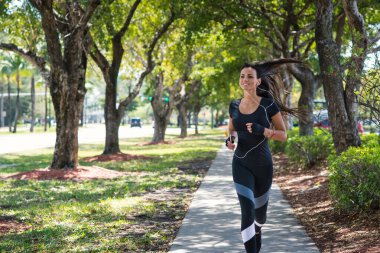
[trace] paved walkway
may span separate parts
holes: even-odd
[[[203,182],[196,193],[178,234],[171,248],[170,252],[174,253],[199,252],[210,252],[217,253],[221,252],[230,253],[237,252],[244,253],[244,247],[241,239],[240,228],[240,208],[232,180],[231,169],[232,152],[223,147],[219,152]],[[303,228],[293,216],[291,208],[288,203],[283,197],[281,192],[277,185],[273,183],[270,199],[267,218],[267,222],[263,228],[262,236],[262,246],[261,253],[280,253],[284,252],[301,253],[318,253],[319,251],[312,240],[308,237]]]

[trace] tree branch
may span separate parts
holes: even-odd
[[[92,49],[90,53],[90,54],[92,58],[96,63],[102,71],[103,73],[109,68],[109,64],[107,60],[103,54],[100,51],[97,45],[93,39]]]
[[[268,31],[264,31],[264,34],[272,44],[276,50],[277,50],[282,52],[282,48],[281,44],[277,42],[274,38],[275,37],[271,35]]]
[[[297,14],[296,12],[296,16],[300,17],[310,6],[313,2],[314,1],[306,1],[306,3],[302,9],[301,7],[301,9]]]
[[[124,50],[122,44],[122,38],[126,31],[127,31],[135,12],[137,8],[141,1],[142,0],[136,0],[130,10],[123,26],[115,35],[112,40],[113,51],[111,67],[112,74],[112,78],[117,78],[121,63],[124,52]]]
[[[346,16],[343,9],[338,18],[337,29],[335,41],[339,49],[339,53],[341,48],[342,42],[342,37],[344,33],[344,28],[345,20]]]
[[[52,0],[48,0],[44,1],[40,0],[28,0],[35,8],[37,8],[41,16],[41,23],[45,34],[47,49],[50,59],[52,69],[56,66],[63,66],[63,58],[61,50],[61,45],[55,20],[55,17],[53,9]]]
[[[286,44],[287,42],[285,38],[279,29],[274,23],[270,16],[266,13],[266,10],[264,6],[260,5],[260,14],[266,19],[267,19],[270,25],[274,30],[278,37],[281,41],[282,44]]]
[[[292,54],[296,54],[296,52],[299,52],[301,48],[305,47],[306,45],[306,48],[309,48],[314,41],[315,39],[314,35],[313,37],[308,40],[303,41],[301,44],[295,46],[293,51]]]
[[[46,81],[48,81],[50,76],[50,72],[46,68],[46,62],[43,58],[36,55],[32,52],[31,51],[25,52],[23,49],[19,48],[15,45],[14,44],[0,43],[0,49],[13,52],[16,53],[22,57],[33,65],[37,67]]]
[[[138,94],[145,78],[154,68],[154,63],[152,54],[155,47],[158,41],[164,34],[175,20],[176,18],[176,14],[173,9],[172,11],[171,9],[171,14],[169,18],[155,34],[150,44],[146,53],[147,63],[145,70],[141,73],[139,79],[132,92],[130,93],[129,93],[128,97],[121,101],[119,106],[119,110],[124,110]]]
[[[370,44],[374,44],[380,40],[380,29],[379,29],[376,34],[377,35],[375,35],[369,39]]]
[[[380,46],[373,48],[368,51],[368,53],[375,53],[380,51]]]
[[[100,0],[91,0],[85,12],[78,23],[78,26],[80,30],[84,30],[86,27],[88,23],[94,12],[101,2]]]
[[[128,29],[135,12],[137,8],[141,1],[142,0],[136,0],[132,6],[124,23],[122,28],[119,30],[115,36],[116,37],[123,37],[123,36]]]

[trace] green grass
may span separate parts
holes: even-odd
[[[0,180],[0,220],[10,219],[29,225],[32,229],[17,233],[10,233],[0,236],[0,252],[126,252],[165,251],[174,237],[175,231],[184,215],[186,206],[191,194],[198,187],[201,177],[198,173],[180,171],[176,167],[197,160],[213,159],[221,146],[223,133],[218,130],[203,132],[200,136],[181,139],[169,135],[169,139],[175,144],[143,146],[137,144],[149,141],[149,139],[135,139],[121,140],[121,149],[127,154],[143,154],[152,158],[148,160],[134,160],[126,162],[86,163],[80,161],[80,165],[94,165],[120,171],[132,172],[126,176],[111,180],[65,181],[54,180],[48,181]],[[13,154],[0,157],[0,164],[15,164],[10,167],[0,169],[4,173],[15,173],[48,166],[52,156],[51,151],[45,149],[21,155]],[[102,145],[81,145],[79,154],[81,158],[100,154]],[[171,192],[166,199],[156,198],[157,194],[163,191]]]
[[[18,124],[16,134],[26,134],[30,133],[30,125]],[[41,126],[35,126],[33,132],[36,133],[45,133],[44,126],[39,125]],[[11,135],[16,133],[9,132],[8,127],[1,128],[0,135]],[[54,126],[50,127],[48,125],[46,133],[47,132],[50,132],[55,133],[56,129]],[[13,130],[13,126],[12,124],[12,128]]]

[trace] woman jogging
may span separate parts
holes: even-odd
[[[241,224],[241,233],[246,252],[253,253],[259,252],[261,247],[261,229],[266,220],[266,215],[270,190],[273,176],[273,168],[272,157],[269,148],[268,139],[280,141],[285,141],[287,137],[286,131],[283,119],[280,111],[282,111],[293,114],[293,110],[288,108],[282,104],[279,96],[280,82],[276,82],[273,76],[276,69],[283,64],[290,63],[298,63],[300,62],[292,59],[282,59],[258,64],[246,64],[242,67],[240,75],[240,87],[244,93],[243,98],[232,101],[229,108],[230,119],[229,120],[229,136],[226,141],[227,147],[231,150],[235,150],[235,138],[238,138],[238,144],[232,161],[233,177],[241,208],[242,217]]]

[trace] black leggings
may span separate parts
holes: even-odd
[[[269,195],[269,191],[271,187],[273,175],[273,166],[271,162],[266,166],[256,166],[252,162],[248,167],[245,161],[241,160],[238,158],[234,157],[232,165],[233,173],[233,178],[240,203],[242,216],[241,223],[241,232],[245,248],[248,253],[256,253],[256,243],[255,234],[258,227],[261,228],[266,221],[266,217]]]

